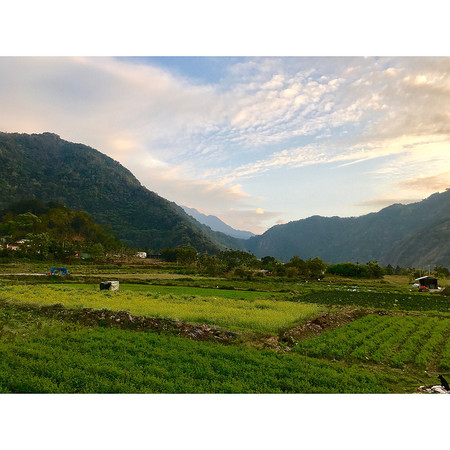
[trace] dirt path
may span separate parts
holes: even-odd
[[[0,276],[46,276],[46,274],[44,273],[0,273]]]

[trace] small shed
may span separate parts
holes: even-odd
[[[119,290],[119,281],[104,281],[100,283],[100,290],[105,290],[114,291]]]
[[[420,285],[420,287],[424,287],[428,289],[438,289],[438,281],[436,278],[429,276],[424,276],[415,279]]]

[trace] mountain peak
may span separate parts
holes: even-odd
[[[218,231],[233,237],[240,239],[247,239],[255,235],[249,231],[237,230],[228,225],[220,219],[213,215],[206,215],[201,213],[194,208],[190,208],[182,205],[183,210],[188,214],[194,218],[199,222],[210,227],[214,231]]]

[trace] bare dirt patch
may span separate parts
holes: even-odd
[[[326,331],[329,331],[346,325],[356,320],[365,316],[371,312],[357,308],[345,307],[336,312],[326,313],[297,327],[289,329],[281,335],[281,342],[288,342],[294,340],[298,341],[308,339],[319,335]]]

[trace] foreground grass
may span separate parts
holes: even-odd
[[[20,302],[31,302],[43,305],[60,303],[69,308],[80,308],[85,307],[97,309],[107,308],[113,310],[125,310],[135,315],[174,319],[186,322],[200,324],[205,323],[220,328],[236,331],[269,332],[274,333],[283,328],[287,328],[311,319],[327,309],[319,305],[253,298],[241,299],[237,298],[233,299],[192,295],[161,294],[157,292],[141,291],[126,291],[122,290],[117,292],[99,291],[97,286],[86,287],[82,289],[67,285],[8,285],[0,287],[0,298]]]
[[[0,392],[83,393],[322,393],[380,393],[414,391],[419,381],[398,372],[365,368],[360,365],[344,365],[291,354],[278,354],[268,351],[260,351],[238,346],[226,346],[204,342],[196,342],[167,335],[114,329],[90,328],[43,318],[35,312],[18,310],[12,304],[0,309]]]

